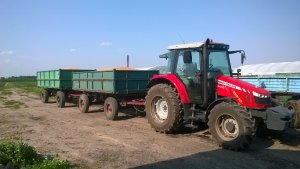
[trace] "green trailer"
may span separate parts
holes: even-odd
[[[115,70],[117,69],[101,71],[76,69],[59,69],[57,70],[37,71],[37,86],[43,88],[41,95],[42,102],[47,103],[50,96],[55,96],[56,100],[57,106],[61,108],[65,106],[65,102],[76,102],[81,112],[88,112],[90,104],[103,104],[105,114],[107,119],[113,120],[117,117],[119,108],[131,105],[137,107],[135,108],[144,106],[144,102],[147,91],[147,86],[150,79],[154,74],[158,74],[159,70]]]
[[[64,98],[62,99],[63,95],[72,90],[72,73],[74,72],[93,71],[95,70],[72,69],[57,69],[55,70],[38,71],[37,74],[37,86],[43,88],[42,92],[41,93],[41,98],[44,103],[47,103],[50,96],[57,96],[58,100],[57,98],[58,107],[63,107],[62,101],[64,100]]]
[[[73,86],[73,91],[77,91],[81,93],[78,100],[78,105],[81,112],[88,112],[89,105],[94,102],[100,103],[104,102],[104,111],[107,119],[113,120],[117,117],[118,111],[120,106],[125,107],[129,105],[139,106],[144,104],[144,99],[147,92],[147,86],[150,79],[154,74],[158,74],[158,70],[117,70],[113,70],[101,71],[77,72],[73,72],[73,80],[72,78]]]

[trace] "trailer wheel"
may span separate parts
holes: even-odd
[[[40,96],[43,103],[48,103],[49,95],[49,94],[48,90],[44,89],[43,89],[41,93],[41,96]]]
[[[158,84],[156,85],[151,87],[146,97],[146,104],[145,102],[146,108],[145,107],[147,119],[153,129],[154,128],[157,131],[167,133],[171,133],[175,131],[182,125],[183,121],[183,114],[181,106],[181,102],[179,96],[174,88],[169,85],[165,84]]]
[[[85,94],[81,94],[78,100],[78,105],[81,112],[84,113],[88,112],[89,108],[89,99],[87,95]]]
[[[105,115],[107,120],[114,120],[116,119],[118,115],[119,105],[117,100],[113,97],[109,97],[105,99],[104,105],[104,109]]]
[[[287,102],[286,106],[290,111],[294,113],[294,118],[292,120],[292,124],[293,124],[295,128],[300,128],[300,114],[298,109],[297,102],[296,100],[291,100]]]
[[[61,91],[58,91],[56,94],[56,102],[58,107],[61,108],[65,107],[65,93]]]
[[[208,124],[210,132],[220,146],[224,148],[235,150],[242,150],[247,148],[251,143],[254,135],[255,129],[254,121],[251,117],[249,113],[243,108],[235,103],[229,102],[231,103],[223,102],[214,107],[211,111],[208,117],[209,119]]]

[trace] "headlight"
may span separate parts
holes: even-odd
[[[266,95],[257,93],[253,91],[253,95],[256,97],[261,98],[268,98],[268,96]]]

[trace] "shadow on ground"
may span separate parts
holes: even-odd
[[[255,138],[250,148],[245,151],[240,152],[222,149],[212,150],[214,151],[203,152],[179,158],[164,161],[160,161],[156,163],[148,164],[136,167],[136,168],[141,169],[155,169],[159,168],[168,169],[196,168],[207,169],[264,169],[300,169],[300,130],[289,130],[279,139],[267,138]],[[295,146],[292,150],[287,150],[284,145]],[[272,146],[276,143],[280,143],[280,145]],[[204,145],[198,145],[201,146],[206,146]]]
[[[157,169],[161,168],[166,169],[177,169],[188,168],[211,169],[271,169],[300,169],[300,151],[280,150],[272,150],[268,149],[262,150],[250,150],[250,152],[237,152],[221,149],[212,151],[204,152],[188,156],[159,162],[136,167],[134,168],[141,169]]]

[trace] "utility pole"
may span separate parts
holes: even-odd
[[[129,55],[127,55],[127,67],[129,67]]]

